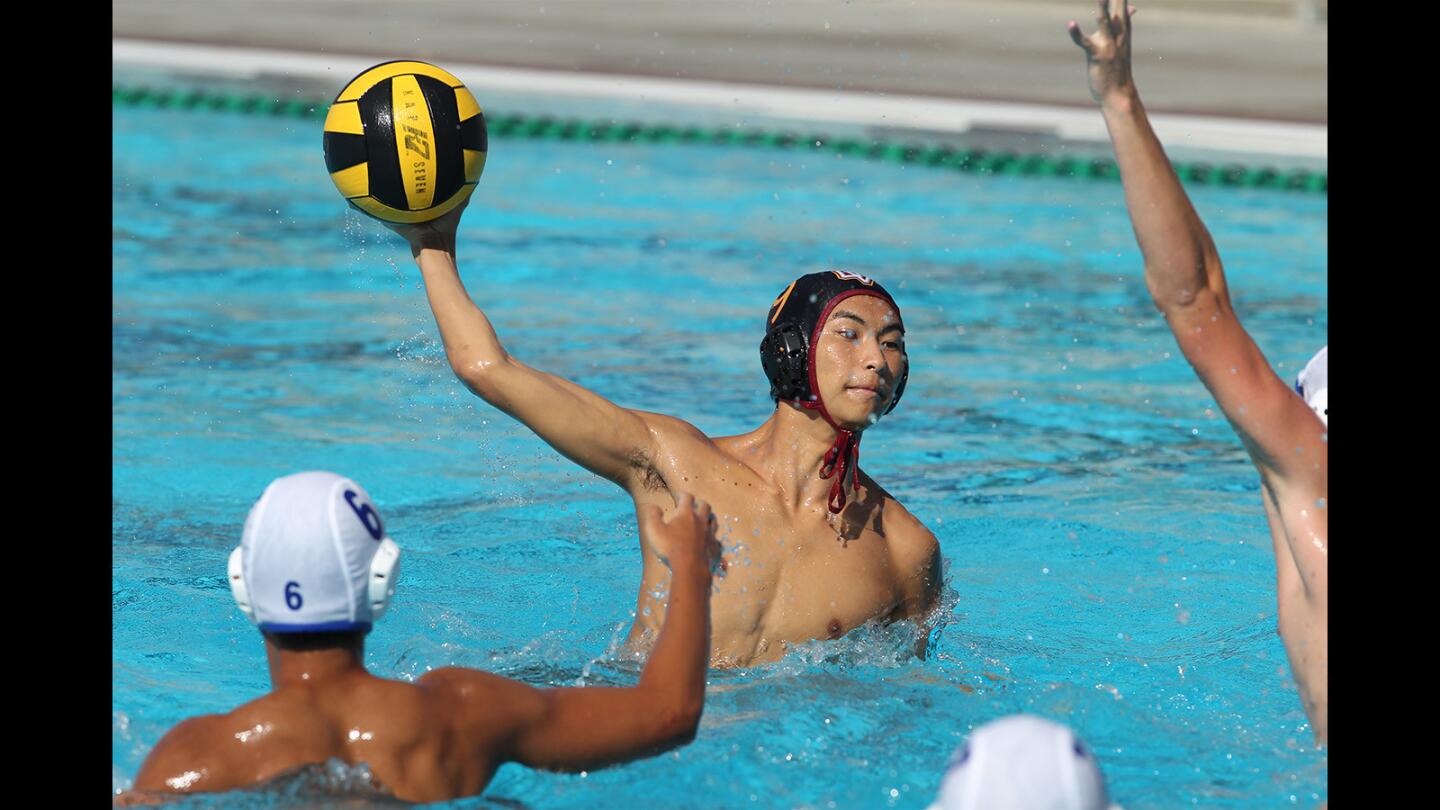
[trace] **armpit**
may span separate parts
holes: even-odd
[[[643,450],[635,449],[627,459],[627,466],[637,472],[636,480],[643,489],[650,492],[671,492],[671,488],[649,454]]]

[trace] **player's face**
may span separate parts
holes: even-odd
[[[818,393],[834,421],[848,427],[862,429],[874,423],[888,408],[907,363],[903,333],[896,310],[882,299],[871,295],[855,295],[840,301],[831,312],[814,347]]]

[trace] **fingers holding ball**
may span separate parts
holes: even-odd
[[[464,206],[477,184],[489,149],[484,114],[472,93],[454,75],[429,63],[401,60],[372,66],[348,83],[329,108],[324,126],[324,151],[327,170],[339,193],[355,208],[387,224],[412,225],[433,221]]]

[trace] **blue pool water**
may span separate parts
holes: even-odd
[[[1327,755],[1316,751],[1275,630],[1274,566],[1255,475],[1239,442],[1193,375],[1148,300],[1119,184],[974,176],[805,153],[709,147],[497,141],[458,239],[462,276],[514,355],[630,406],[674,412],[713,436],[751,430],[771,409],[757,351],[766,306],[795,274],[838,266],[879,277],[903,306],[913,371],[904,403],[866,438],[864,467],[938,535],[946,562],[947,612],[928,661],[908,657],[909,627],[869,628],[753,669],[713,673],[701,730],[693,745],[655,759],[580,776],[503,767],[484,797],[458,806],[923,807],[933,796],[948,754],[974,726],[1011,712],[1029,711],[1072,724],[1097,752],[1114,797],[1127,808],[1312,806],[1326,794]],[[629,625],[640,570],[632,509],[621,491],[583,472],[463,389],[449,371],[409,253],[389,232],[345,208],[324,173],[317,122],[118,108],[113,111],[113,787],[128,787],[150,746],[184,716],[227,710],[269,688],[260,637],[233,606],[223,573],[249,505],[276,475],[325,468],[356,477],[374,496],[406,558],[397,598],[367,644],[367,664],[380,676],[410,679],[441,665],[477,666],[537,685],[632,683],[637,665],[615,650]],[[1285,378],[1327,340],[1327,199],[1292,193],[1197,189],[1192,194],[1224,257],[1239,315]],[[251,801],[284,806],[295,791],[271,789]]]

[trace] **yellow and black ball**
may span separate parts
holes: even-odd
[[[483,171],[488,147],[484,116],[472,93],[454,76],[435,66],[419,61],[391,61],[367,69],[346,85],[329,109],[324,126],[324,150],[326,166],[337,189],[357,209],[383,221],[408,224],[421,223],[440,217],[463,203],[473,191]]]

